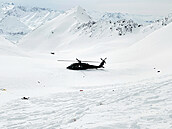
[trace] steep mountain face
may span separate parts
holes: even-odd
[[[33,32],[31,33],[22,40],[21,41],[19,45],[25,48],[31,49],[35,49],[37,48],[49,50],[52,49],[56,49],[58,45],[59,46],[66,44],[67,44],[72,40],[79,38],[76,33],[72,33],[71,30],[78,24],[82,24],[90,22],[92,20],[90,16],[88,15],[87,14],[85,10],[78,6],[78,7],[72,9],[68,11],[54,19],[37,29]]]
[[[162,16],[158,16],[146,15],[138,15],[134,14],[122,13],[115,13],[105,12],[89,11],[88,14],[92,17],[93,17],[95,21],[101,20],[116,22],[120,20],[124,20],[122,19],[128,20],[132,19],[135,22],[139,24],[149,24],[155,21],[155,20],[163,18]]]
[[[170,13],[168,16],[164,17],[155,17],[147,15],[136,15],[117,13],[106,13],[101,15],[101,13],[95,12],[93,12],[93,16],[96,16],[96,15],[96,13],[99,18],[98,20],[97,18],[95,19],[93,18],[94,21],[88,22],[90,23],[79,24],[74,28],[73,28],[75,32],[79,32],[81,36],[82,35],[85,34],[89,36],[90,37],[96,37],[98,38],[115,36],[119,35],[120,36],[132,33],[136,34],[139,33],[145,33],[149,34],[158,29],[162,27],[167,25],[172,22],[172,16]]]
[[[3,3],[0,8],[0,34],[4,36],[7,39],[13,42],[16,42],[24,36],[30,32],[43,24],[48,21],[51,20],[59,15],[61,12],[56,11],[48,9],[42,8],[32,7],[34,8],[29,8],[22,6],[17,6],[12,3]]]
[[[112,36],[116,37],[120,36],[137,31],[143,25],[140,25],[132,20],[127,20],[123,19],[125,20],[119,20],[116,22],[110,21],[112,20],[107,21],[103,21],[101,20],[96,22],[92,21],[91,21],[87,23],[78,23],[73,30],[73,31],[77,32],[81,35],[86,35],[90,37],[102,38],[105,37],[112,37]]]

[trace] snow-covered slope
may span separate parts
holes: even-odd
[[[51,21],[49,21],[25,37],[19,44],[20,49],[13,44],[1,37],[0,38],[0,98],[2,98],[0,102],[0,128],[26,128],[30,129],[45,128],[79,129],[92,128],[125,129],[156,128],[171,128],[172,110],[172,103],[171,99],[172,95],[172,61],[170,60],[172,55],[172,46],[171,42],[172,24],[169,19],[163,26],[161,21],[151,24],[158,26],[153,33],[150,34],[151,26],[149,31],[144,31],[144,26],[139,27],[135,22],[126,20],[118,20],[117,27],[123,28],[125,26],[130,25],[137,28],[131,28],[132,32],[122,33],[121,37],[118,33],[112,36],[108,36],[112,32],[118,32],[116,26],[110,30],[111,25],[115,24],[111,21],[100,21],[94,22],[82,7],[76,7],[59,16]],[[96,60],[101,57],[107,57],[107,62],[104,69],[77,71],[67,70],[66,67],[71,63],[63,62],[58,62],[57,59],[73,59],[77,57],[86,60]],[[27,55],[20,56],[21,49],[26,50]],[[93,29],[97,29],[91,37],[89,35]],[[23,100],[22,97],[29,97],[29,100]],[[53,50],[54,54],[50,54]],[[9,9],[14,6],[10,6]]]
[[[86,11],[80,7],[76,7],[59,16],[53,20],[47,23],[43,26],[39,28],[32,33],[27,36],[20,42],[19,46],[20,46],[25,49],[31,50],[52,51],[69,51],[76,52],[75,50],[91,49],[93,46],[98,44],[98,42],[110,41],[113,42],[113,40],[118,38],[119,39],[124,41],[119,41],[121,42],[125,42],[124,39],[127,39],[128,37],[123,39],[119,37],[126,34],[136,33],[139,31],[142,26],[136,23],[135,23],[131,20],[118,20],[117,22],[107,21],[101,21],[94,22],[89,15],[87,15]],[[135,38],[136,42],[139,38]]]
[[[171,42],[172,38],[171,36],[172,30],[172,23],[170,23],[170,24],[154,32],[138,42],[134,43],[122,50],[114,52],[110,52],[111,58],[113,58],[112,64],[119,64],[119,67],[123,65],[120,64],[127,64],[127,62],[129,62],[135,66],[140,67],[141,67],[144,69],[147,67],[150,71],[152,70],[156,72],[162,72],[162,74],[171,74],[172,72],[171,66],[172,64],[172,59],[171,61],[172,55],[172,46]]]
[[[22,56],[27,54],[23,54],[25,53],[17,47],[17,46],[13,44],[9,41],[5,39],[5,38],[0,36],[0,55],[3,56]]]
[[[160,29],[159,29],[147,36],[143,39],[138,42],[133,44],[127,48],[128,49],[123,50],[123,56],[125,56],[127,60],[131,60],[129,59],[135,60],[140,59],[147,58],[151,57],[155,55],[158,56],[160,53],[160,55],[165,52],[170,52],[172,49],[172,45],[171,41],[172,39],[171,35],[172,31],[172,23],[170,23],[170,24]],[[120,52],[121,59],[123,59],[123,58]]]
[[[130,19],[130,20],[125,19],[113,21],[105,19],[103,20],[101,19],[95,22],[86,12],[85,10],[78,6],[78,7],[74,8],[59,16],[53,20],[42,26],[27,36],[20,42],[19,46],[27,50],[44,51],[48,52],[53,51],[71,51],[72,53],[79,49],[86,52],[86,49],[92,49],[92,47],[98,44],[105,42],[115,42],[117,41],[125,46],[124,44],[129,44],[137,41],[143,38],[147,35],[160,28],[170,23],[172,18],[171,16],[165,18],[152,23],[149,25],[145,25],[139,24]],[[117,45],[113,44],[108,47],[115,50]],[[89,44],[88,42],[89,39]]]
[[[64,20],[66,20],[67,25],[71,26],[76,23],[78,23],[79,17],[75,17],[77,13],[77,8],[65,14],[61,15],[59,19],[55,19],[43,27],[48,28],[46,26],[54,27],[52,23],[56,24],[56,22],[60,23],[60,27],[65,32],[61,32],[56,27],[53,32],[59,35],[63,35],[65,39],[58,39],[61,37],[46,37],[48,32],[52,35],[50,30],[46,32],[42,26],[40,29],[42,29],[39,33],[36,29],[34,34],[38,33],[42,36],[38,37],[35,35],[28,35],[31,36],[36,36],[25,40],[27,44],[23,41],[21,48],[34,49],[36,54],[30,53],[30,58],[25,58],[21,59],[17,57],[13,60],[21,60],[23,69],[26,64],[29,74],[23,77],[24,71],[22,71],[22,76],[25,81],[24,83],[22,80],[20,85],[26,87],[21,83],[28,84],[34,84],[37,79],[46,80],[45,84],[48,85],[54,86],[57,84],[65,86],[75,85],[79,86],[102,85],[133,80],[138,80],[154,76],[157,76],[157,72],[160,68],[160,75],[168,74],[172,73],[170,67],[172,63],[169,59],[171,58],[171,39],[170,35],[172,30],[172,25],[170,24],[161,29],[156,31],[148,36],[144,39],[138,42],[135,42],[135,36],[133,41],[129,41],[127,37],[126,39],[121,38],[125,41],[119,42],[121,40],[113,41],[114,42],[103,40],[102,42],[98,42],[87,39],[83,41],[83,38],[77,39],[79,37],[74,37],[76,42],[71,42],[71,37],[67,37],[64,33],[69,33],[67,28],[63,27]],[[108,57],[107,63],[105,71],[84,71],[84,73],[80,72],[70,71],[66,70],[66,68],[70,63],[61,62],[57,62],[57,59],[73,59],[77,57],[83,59],[92,59],[96,60],[101,57]],[[55,55],[51,55],[50,53],[53,48],[62,48],[59,46],[64,44],[65,46],[62,50],[58,49],[55,51]],[[19,77],[21,72],[19,69],[19,71],[13,66]],[[90,17],[83,16],[87,23]],[[34,80],[31,75],[34,70],[35,74]],[[46,53],[39,53],[40,50],[46,50]],[[13,61],[8,61],[7,60],[8,64],[12,64],[8,62],[14,62]],[[6,63],[5,57],[3,62]],[[72,82],[76,79],[79,81]],[[61,22],[60,19],[64,19]],[[67,22],[68,19],[71,22]],[[62,41],[66,41],[66,42],[59,42]],[[125,44],[123,43],[128,42]]]
[[[38,55],[34,55],[30,54],[30,57],[4,56],[0,55],[0,59],[2,62],[0,64],[0,97],[2,97],[0,104],[0,128],[26,128],[30,129],[43,128],[53,128],[74,129],[79,128],[83,129],[90,128],[126,129],[147,128],[164,128],[169,129],[171,128],[172,94],[172,74],[171,67],[172,63],[171,58],[172,53],[171,48],[171,39],[170,35],[172,30],[172,24],[170,24],[154,32],[142,40],[122,49],[118,49],[115,53],[112,51],[104,53],[108,58],[107,63],[104,70],[72,71],[64,69],[68,64],[64,63],[60,63],[56,61],[59,56],[66,58],[65,54],[59,55],[51,55],[46,53]],[[76,18],[72,19],[74,15],[73,13],[69,13],[73,22],[76,22]],[[104,42],[105,46],[101,48],[107,49],[105,48],[112,43]],[[21,97],[30,97],[29,100],[22,100]],[[90,55],[87,53],[88,58],[95,57],[95,55]],[[100,54],[99,51],[95,51],[95,54]],[[62,15],[63,18],[66,19],[66,15]],[[85,52],[77,50],[81,54]],[[59,35],[64,33],[58,31]],[[68,54],[74,54],[69,52],[68,52]],[[62,28],[66,31],[66,28]]]
[[[26,50],[38,52],[44,52],[44,54],[48,54],[53,51],[58,55],[57,58],[60,59],[72,58],[73,59],[77,57],[82,59],[85,58],[93,59],[103,57],[108,57],[110,62],[108,67],[112,67],[114,66],[120,70],[124,69],[131,66],[129,69],[134,70],[136,66],[138,70],[142,70],[147,73],[148,76],[151,76],[148,71],[154,67],[159,66],[163,69],[166,64],[162,62],[167,62],[166,58],[161,58],[166,55],[169,58],[171,47],[171,37],[170,37],[172,26],[171,28],[171,23],[165,26],[160,25],[162,28],[156,31],[149,35],[145,35],[140,29],[140,32],[136,34],[126,35],[122,37],[117,35],[117,36],[108,37],[104,32],[104,38],[92,38],[85,36],[84,32],[88,31],[90,26],[91,29],[96,23],[91,22],[89,17],[84,11],[84,10],[79,7],[71,10],[66,13],[61,15],[33,32],[20,42],[19,47]],[[85,25],[80,30],[84,33],[77,32],[73,32],[71,28],[75,28],[78,24]],[[149,65],[145,62],[151,62],[155,61],[155,63],[150,63]],[[106,28],[106,25],[102,24],[102,28]],[[171,64],[169,61],[167,70]],[[143,64],[139,66],[140,61]],[[145,67],[139,67],[145,64]],[[125,24],[125,22],[121,22],[123,23],[118,24]],[[143,39],[144,35],[147,37]],[[132,64],[128,64],[129,61]],[[108,24],[113,24],[112,22]],[[83,16],[85,20],[83,20]],[[148,60],[152,59],[152,61]]]
[[[29,8],[22,6],[17,6],[12,3],[2,3],[2,4],[0,7],[0,34],[4,36],[7,39],[13,42],[16,42],[24,36],[30,32],[43,24],[48,21],[51,20],[59,15],[62,12],[60,12],[53,10],[42,8],[35,7],[31,8]]]
[[[79,6],[77,7],[76,7],[59,16],[51,21],[46,23],[45,25],[37,29],[33,32],[27,36],[20,42],[19,46],[23,47],[23,48],[32,50],[37,48],[40,50],[52,50],[57,49],[60,45],[67,44],[72,40],[73,40],[79,37],[77,35],[70,33],[69,33],[74,26],[79,23],[89,23],[87,22],[91,21],[91,17],[88,15],[87,14],[84,9],[83,9]]]

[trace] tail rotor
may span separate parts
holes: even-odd
[[[104,68],[104,64],[106,64],[106,61],[105,61],[107,58],[104,59],[100,58],[102,61],[99,66],[100,68]]]

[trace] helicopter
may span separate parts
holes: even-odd
[[[96,66],[97,65],[91,65],[87,63],[81,63],[84,62],[88,62],[99,63],[95,61],[82,61],[76,58],[76,59],[78,63],[74,63],[72,64],[67,67],[66,68],[70,70],[80,70],[95,69],[104,68],[104,64],[106,64],[106,61],[104,61],[108,58],[103,59],[101,58],[100,57],[101,61],[100,65]],[[60,61],[72,61],[70,60],[57,60]]]

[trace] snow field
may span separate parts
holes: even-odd
[[[158,30],[147,36],[148,33],[141,33],[130,35],[126,35],[126,37],[114,37],[110,38],[106,36],[102,39],[98,39],[81,36],[77,33],[73,34],[70,30],[75,27],[78,23],[88,23],[91,19],[82,8],[77,7],[48,22],[28,35],[16,46],[11,44],[3,38],[0,37],[0,97],[2,98],[0,102],[0,128],[5,129],[23,128],[34,129],[55,129],[59,128],[64,129],[84,129],[88,128],[97,129],[113,128],[122,129],[148,129],[146,128],[157,129],[172,128],[172,77],[171,64],[172,66],[171,55],[171,41],[172,23]],[[73,59],[77,58],[85,60],[97,60],[101,57],[103,58],[107,57],[107,63],[104,69],[80,71],[72,71],[65,68],[72,63],[60,62],[56,61],[59,59]],[[30,97],[29,100],[22,100],[21,97]],[[53,51],[55,55],[50,54]]]
[[[135,83],[117,84],[112,86],[107,86],[96,88],[84,88],[82,92],[79,89],[75,89],[75,91],[56,93],[39,97],[34,97],[27,100],[22,100],[19,98],[4,105],[0,109],[0,128],[6,128],[10,129],[17,128],[26,128],[31,129],[35,128],[39,129],[43,128],[50,129],[65,128],[76,129],[86,129],[84,128],[101,129],[110,128],[117,129],[131,129],[162,128],[172,128],[172,99],[171,101],[172,94],[172,90],[171,86],[172,82],[172,76],[169,75],[142,81]]]

